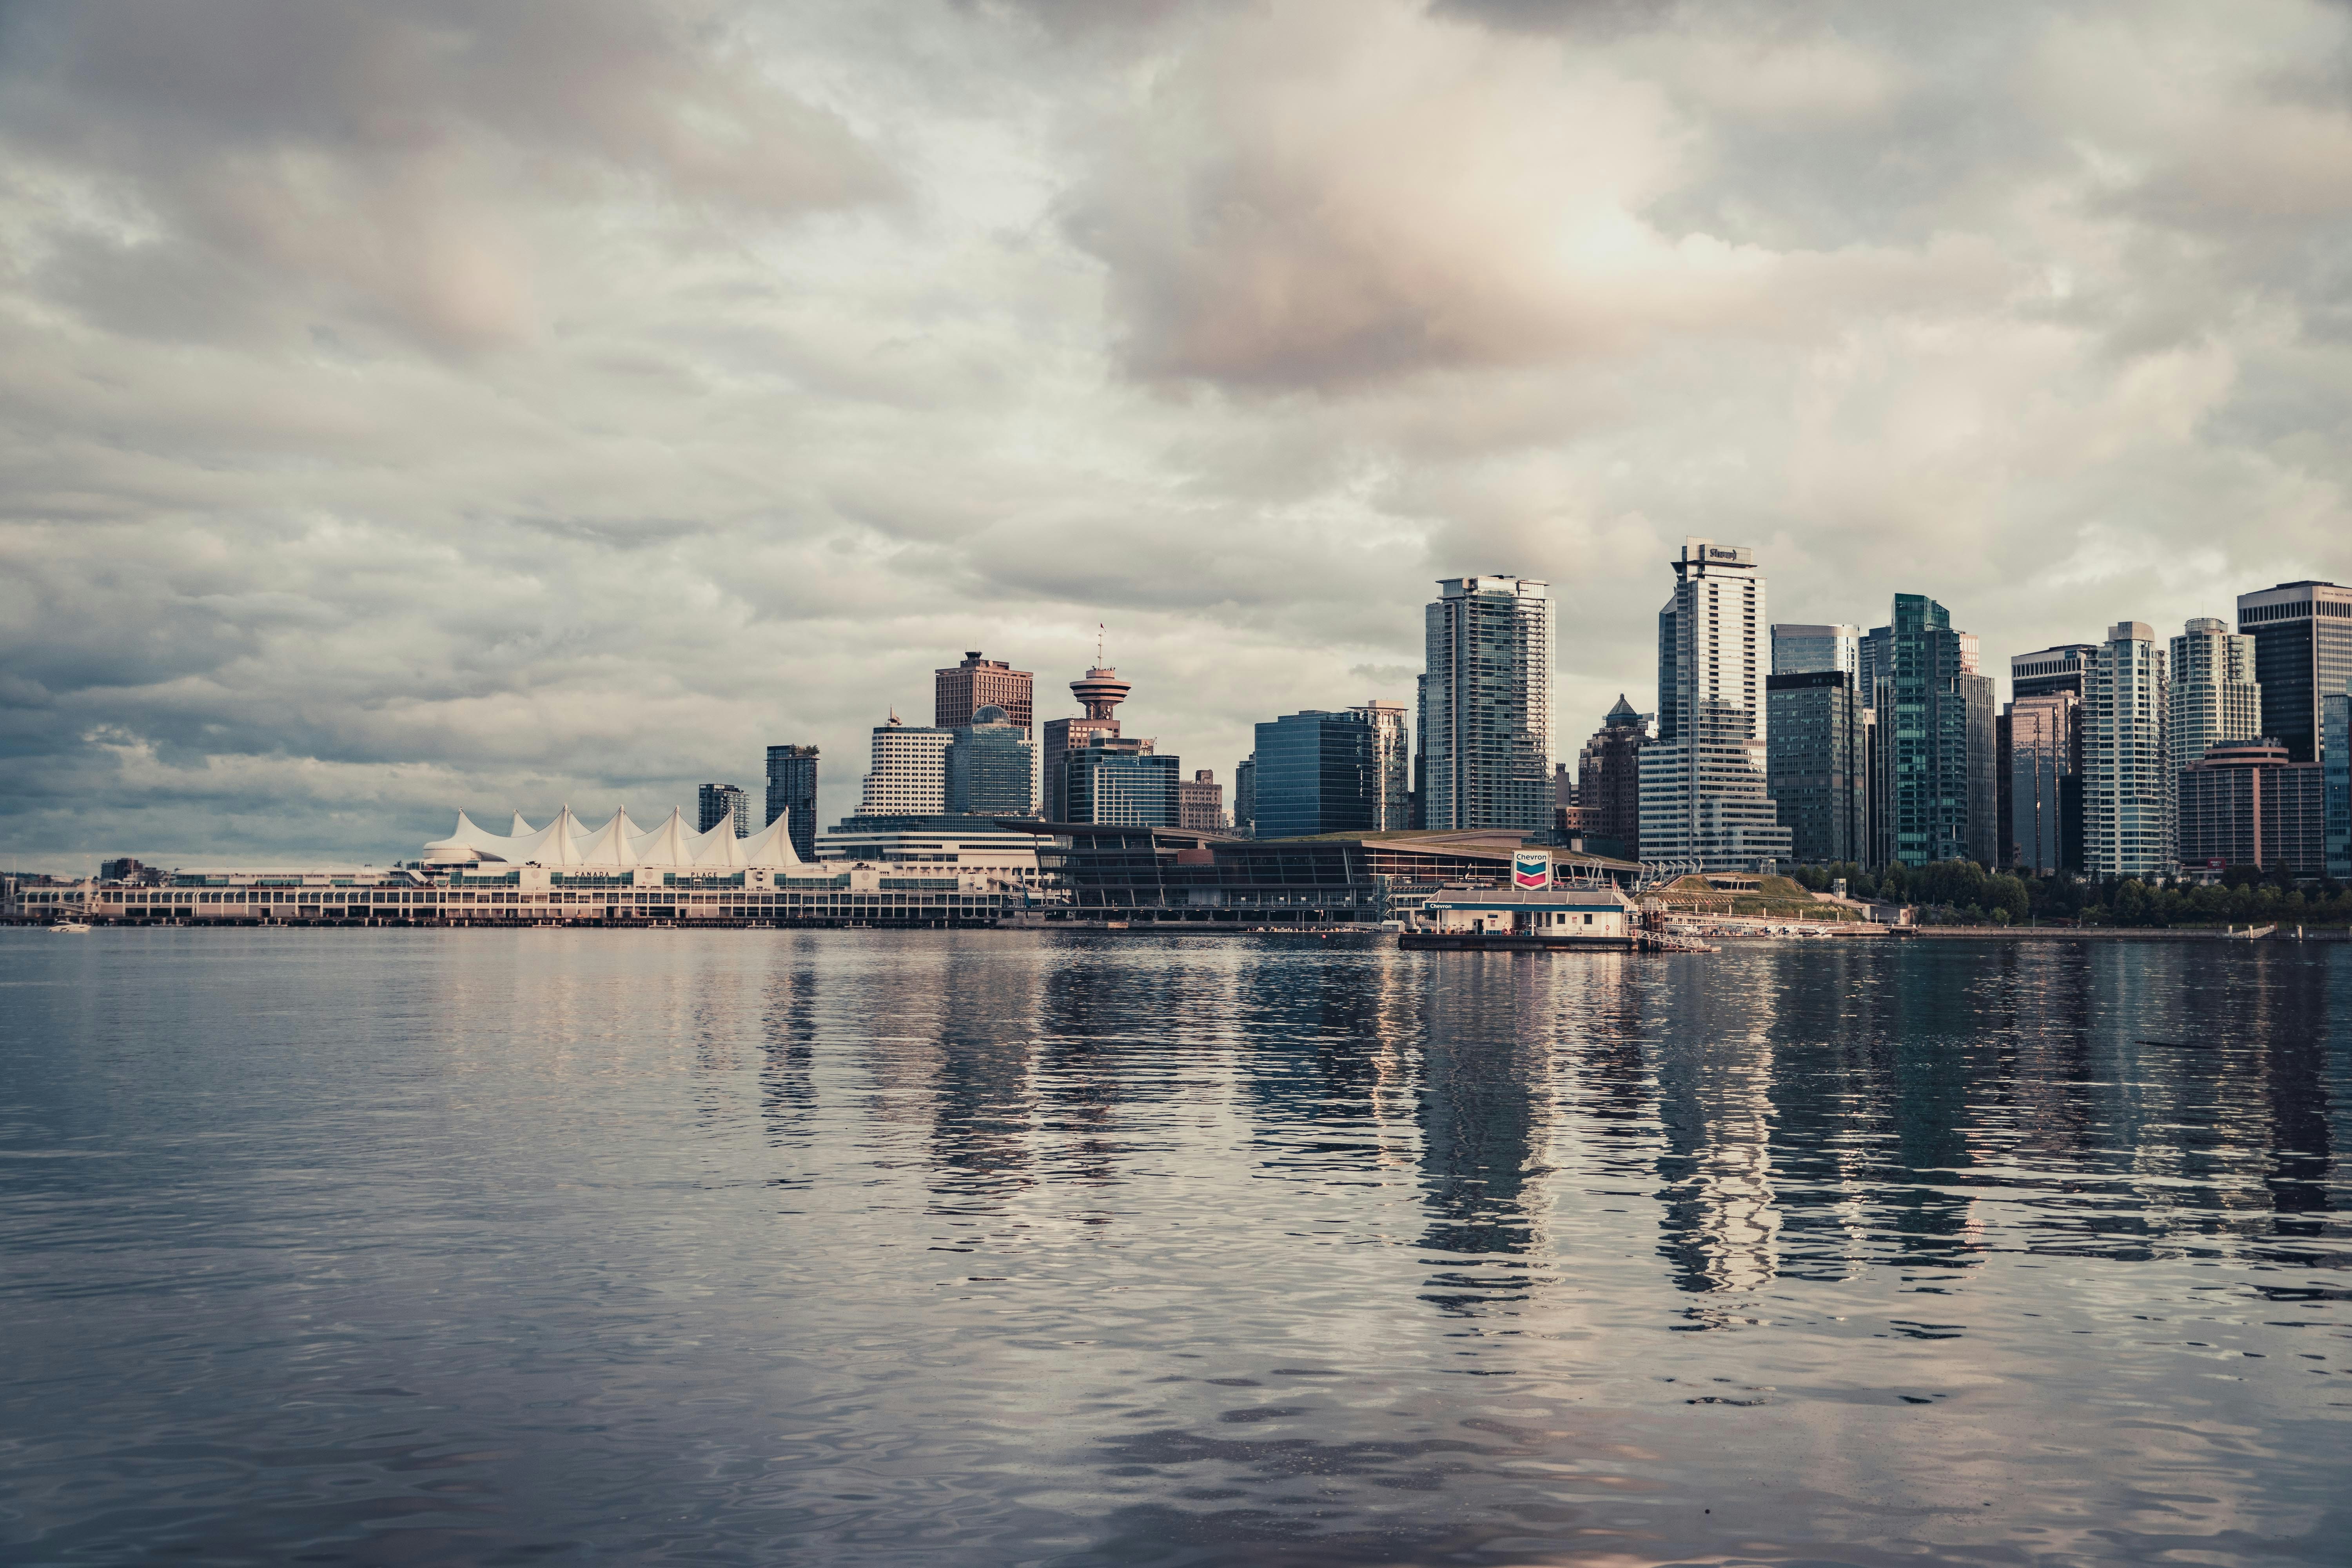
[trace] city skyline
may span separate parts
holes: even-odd
[[[1098,621],[1170,748],[1227,776],[1265,716],[1369,699],[1410,703],[1430,582],[1486,571],[1548,580],[1559,607],[1550,756],[1566,757],[1621,691],[1643,692],[1658,563],[1685,534],[1740,540],[1769,562],[1784,618],[1867,626],[1896,592],[1948,604],[2000,675],[2002,653],[2231,612],[2210,589],[2352,577],[2352,457],[2336,435],[2347,363],[2321,240],[2346,208],[2336,159],[2352,129],[2336,79],[2352,17],[2326,5],[2077,7],[1926,16],[1810,10],[1761,35],[1727,14],[1446,2],[1275,8],[938,6],[882,29],[846,7],[446,11],[391,1],[224,27],[172,7],[130,28],[107,5],[12,9],[0,29],[0,152],[23,176],[0,199],[26,264],[0,283],[14,433],[5,452],[0,852],[57,865],[124,851],[230,857],[268,847],[389,855],[457,804],[666,803],[714,778],[753,788],[767,744],[819,746],[827,819],[851,808],[866,734],[891,705],[914,723],[933,710],[921,676],[982,647],[1057,686],[1089,666]],[[1275,135],[1303,103],[1313,135]]]

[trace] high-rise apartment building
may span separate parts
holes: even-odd
[[[732,784],[707,783],[700,785],[698,795],[698,831],[707,832],[723,822],[731,821],[737,838],[748,837],[750,828],[748,795],[745,791]]]
[[[2230,633],[2226,623],[2215,617],[2189,619],[2183,634],[2171,638],[2169,667],[2169,764],[2177,773],[2196,762],[2216,743],[2262,739],[2262,689],[2255,679],[2255,638]]]
[[[943,815],[947,811],[946,756],[955,736],[952,731],[939,728],[905,726],[893,711],[885,725],[872,729],[871,769],[865,781],[859,813],[863,817]]]
[[[1895,595],[1876,696],[1877,800],[1874,858],[1914,867],[1958,858],[1995,864],[2002,838],[1996,821],[2000,793],[1992,679],[1965,668],[1962,641],[1944,606],[1923,595]]]
[[[2323,741],[2322,709],[2326,697],[2352,689],[2352,590],[2328,583],[2303,581],[2238,595],[2238,630],[2255,640],[2255,679],[2263,689],[2261,734],[2280,741],[2295,762],[2318,760]]]
[[[1234,831],[1246,837],[1255,837],[1255,812],[1256,760],[1254,754],[1238,762],[1234,770]]]
[[[2177,867],[2176,808],[2178,774],[2173,771],[2168,733],[2170,708],[2165,654],[2147,623],[2122,622],[2115,624],[2085,677],[2084,705],[2084,873],[2095,878],[2169,876]]]
[[[1689,537],[1672,564],[1676,588],[1659,616],[1659,735],[1640,755],[1640,844],[1644,858],[1696,861],[1709,870],[1740,870],[1790,858],[1790,837],[1769,795],[1767,760],[1766,587],[1752,550]]]
[[[1035,746],[1024,729],[1012,721],[1006,710],[992,703],[978,708],[965,723],[950,731],[952,738],[946,753],[946,810],[951,814],[1003,817],[1035,816]]]
[[[1849,677],[1849,687],[1859,700],[1862,634],[1854,626],[1781,623],[1771,626],[1771,674],[1794,674],[1830,670],[1843,671]]]
[[[1185,830],[1213,832],[1226,831],[1222,786],[1216,781],[1213,770],[1203,769],[1195,771],[1192,781],[1178,784],[1178,826]]]
[[[1255,836],[1264,838],[1372,830],[1378,811],[1372,726],[1361,711],[1305,710],[1255,725]]]
[[[1033,734],[1033,672],[1013,669],[1006,661],[986,659],[979,650],[970,650],[959,665],[935,669],[935,728],[954,729],[968,725],[980,707],[994,706],[1003,710],[1008,721],[1027,735]]]
[[[1371,731],[1372,831],[1403,830],[1412,826],[1411,735],[1407,732],[1405,706],[1400,703],[1371,700],[1349,710],[1361,717]]]
[[[781,814],[790,813],[787,833],[796,853],[803,862],[814,861],[817,805],[819,748],[814,745],[781,744],[767,748],[765,815],[763,826],[773,823]]]
[[[1441,597],[1427,606],[1425,620],[1426,667],[1423,695],[1423,811],[1427,827],[1446,829],[1499,827],[1542,834],[1551,826],[1549,688],[1551,610],[1547,583],[1508,574],[1441,580]],[[1260,777],[1261,819],[1266,783]]]
[[[1791,856],[1801,863],[1818,865],[1864,860],[1867,855],[1868,710],[1862,707],[1855,673],[1832,667],[1774,674],[1767,677],[1768,788],[1791,839]]]
[[[1622,693],[1580,751],[1578,764],[1578,795],[1588,849],[1626,859],[1640,859],[1640,752],[1650,740],[1646,723]]]

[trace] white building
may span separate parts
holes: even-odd
[[[1671,564],[1678,579],[1673,595],[1659,615],[1659,738],[1640,754],[1640,846],[1643,859],[1696,861],[1708,871],[1745,870],[1790,858],[1791,837],[1768,791],[1765,659],[1766,588],[1753,550],[1692,537]]]
[[[2169,876],[2176,870],[2177,780],[2168,734],[2170,709],[2165,654],[2147,623],[2125,622],[2115,625],[2084,675],[2083,824],[2084,870],[2091,878]]]
[[[1547,583],[1509,575],[1440,580],[1441,598],[1425,607],[1425,670],[1420,696],[1424,826],[1432,829],[1503,827],[1540,834],[1552,825],[1549,679],[1551,611]]]
[[[541,926],[803,925],[915,926],[985,925],[1036,900],[1034,837],[951,858],[909,855],[803,864],[793,850],[788,813],[748,838],[737,837],[731,817],[696,834],[677,809],[652,829],[641,828],[621,811],[601,825],[583,824],[566,809],[537,830],[517,816],[511,834],[490,834],[461,813],[452,835],[425,846],[424,860],[397,868],[177,868],[157,883],[97,879],[0,893],[0,920],[188,925]]]
[[[865,778],[859,816],[928,816],[943,815],[947,809],[947,755],[955,732],[946,728],[905,726],[893,711],[886,724],[873,729],[870,773]]]
[[[2187,622],[2183,635],[2173,637],[2170,646],[2169,766],[2176,774],[2201,758],[2215,742],[2262,739],[2262,689],[2255,679],[2256,641],[2252,636],[2230,633],[2226,621],[2202,616]]]

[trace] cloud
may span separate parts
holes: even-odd
[[[1475,570],[1549,577],[1559,610],[1555,753],[1568,755],[1622,689],[1644,706],[1668,553],[1686,532],[1757,545],[1778,619],[1879,622],[1893,591],[1932,592],[2000,658],[2131,619],[2228,613],[2233,592],[2294,576],[2347,577],[2352,366],[2346,9],[2289,1],[1912,10],[1621,4],[827,4],[227,0],[206,7],[14,7],[0,15],[0,834],[16,858],[393,858],[444,830],[455,808],[659,812],[707,778],[755,785],[766,743],[820,742],[826,816],[849,807],[881,712],[927,713],[930,669],[975,647],[1036,670],[1048,715],[1106,624],[1134,730],[1222,775],[1273,713],[1411,695],[1431,580]]]

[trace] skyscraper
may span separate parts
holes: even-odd
[[[946,753],[954,738],[952,731],[933,727],[906,727],[893,712],[886,723],[872,730],[871,770],[865,781],[859,813],[861,816],[938,816],[946,812]]]
[[[1578,763],[1579,794],[1588,849],[1628,859],[1640,859],[1640,752],[1650,738],[1643,721],[1622,693],[1580,751]]]
[[[1550,616],[1548,584],[1508,574],[1440,580],[1441,597],[1427,606],[1423,748],[1426,762],[1423,783],[1424,825],[1433,828],[1503,827],[1540,835],[1551,826],[1549,692]],[[1266,784],[1260,777],[1261,822]]]
[[[790,812],[787,832],[796,853],[804,862],[814,860],[819,757],[819,748],[813,745],[782,744],[767,748],[765,816],[763,826],[773,823],[781,813]]]
[[[946,809],[951,814],[995,816],[1028,816],[1035,814],[1035,745],[1023,727],[1013,722],[1004,710],[992,703],[979,707],[964,724],[954,727],[946,754]]]
[[[1781,623],[1771,626],[1771,674],[1794,674],[1830,670],[1843,671],[1849,677],[1848,688],[1860,697],[1860,660],[1862,635],[1854,626]]]
[[[1693,537],[1672,563],[1676,588],[1659,616],[1659,737],[1640,753],[1640,846],[1645,858],[1698,861],[1708,870],[1740,870],[1790,858],[1790,837],[1768,793],[1765,694],[1766,594],[1753,550]]]
[[[1962,641],[1944,606],[1923,595],[1895,595],[1876,697],[1881,808],[1878,849],[1884,858],[1910,867],[1962,858],[1995,864],[2002,838],[1995,822],[1999,796],[1992,679],[1964,668]]]
[[[1254,753],[1236,763],[1234,771],[1234,830],[1237,833],[1248,837],[1255,836],[1255,811],[1256,760]]]
[[[2322,710],[2326,697],[2352,689],[2352,590],[2328,583],[2307,580],[2238,595],[2238,630],[2255,638],[2255,679],[2263,688],[2261,734],[2281,741],[2295,762],[2317,760],[2323,742]]]
[[[2324,854],[2326,875],[2340,881],[2352,881],[2352,694],[2338,692],[2325,697],[2322,706]]]
[[[707,783],[699,786],[698,800],[698,830],[706,832],[724,822],[731,820],[737,838],[748,837],[750,829],[748,795],[744,790],[731,784]]]
[[[1770,674],[1767,679],[1768,784],[1781,823],[1790,833],[1792,856],[1800,862],[1819,865],[1866,858],[1867,763],[1865,717],[1854,673],[1836,667]]]
[[[1027,735],[1033,734],[1033,672],[1013,669],[1006,661],[986,659],[979,650],[969,650],[960,665],[935,669],[935,728],[954,729],[968,725],[980,707],[993,705],[1004,710],[1008,721]]]
[[[2011,657],[2012,700],[2002,712],[1996,820],[2007,842],[2000,847],[2005,862],[2043,874],[2082,868],[2082,700],[2085,674],[2099,653],[2099,645],[2071,643]]]
[[[2039,875],[2082,869],[2081,698],[2076,690],[2060,690],[2020,699],[2009,705],[2010,762],[2009,815],[2006,819],[2013,865]]]
[[[1861,638],[1858,649],[1859,690],[1864,706],[1875,710],[1879,702],[1879,687],[1891,679],[1894,628],[1890,626],[1872,629]]]
[[[1406,710],[1403,704],[1371,700],[1349,710],[1361,717],[1370,729],[1374,831],[1403,830],[1412,826],[1410,756],[1411,738],[1406,728]]]
[[[1263,838],[1372,830],[1377,815],[1373,728],[1361,711],[1305,710],[1255,725],[1255,773],[1254,812],[1256,837]]]
[[[2197,762],[2215,743],[2262,739],[2262,689],[2254,679],[2255,638],[2229,633],[2225,621],[2202,616],[2187,622],[2183,635],[2171,638],[2169,668],[2169,766],[2177,773]]]
[[[2058,645],[2033,652],[2011,657],[2012,700],[2065,691],[2081,697],[2085,673],[2099,652],[2099,644]]]
[[[2154,630],[2146,623],[2123,622],[2114,626],[2085,677],[2084,710],[2084,853],[2085,872],[2094,878],[2168,876],[2176,869],[2176,777],[2168,742],[2169,704],[2164,652],[2156,646]]]

